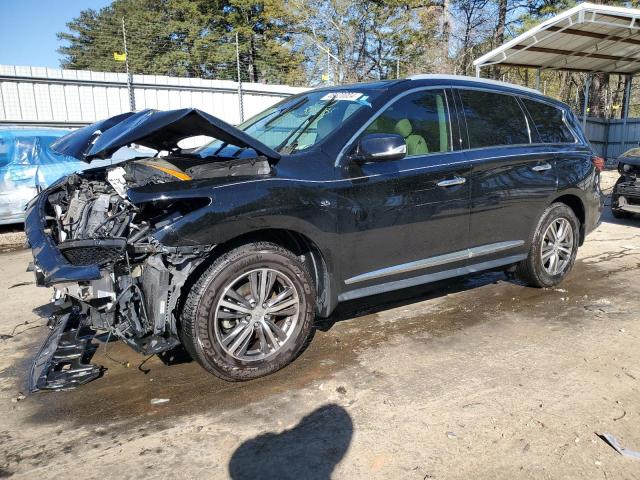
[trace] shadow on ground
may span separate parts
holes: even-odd
[[[335,404],[328,404],[317,409],[305,417],[294,427],[281,433],[266,433],[246,441],[239,446],[233,454],[229,463],[229,475],[234,480],[240,480],[261,478],[322,480],[329,479],[335,467],[345,455],[349,447],[353,433],[353,422],[345,409]]]

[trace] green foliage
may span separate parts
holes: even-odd
[[[291,20],[281,2],[270,0],[255,2],[246,0],[115,0],[112,4],[98,11],[90,9],[82,11],[78,17],[67,24],[68,32],[59,33],[57,37],[67,43],[58,50],[63,55],[61,65],[66,68],[124,72],[125,64],[114,60],[113,52],[124,52],[122,26],[124,17],[127,38],[129,67],[133,73],[225,79],[237,79],[235,34],[238,33],[243,81],[277,82],[300,75],[301,56],[286,47]]]
[[[281,83],[310,86],[326,83],[342,83],[391,78],[426,72],[474,74],[473,60],[527,29],[575,5],[577,0],[218,0],[114,0],[109,6],[100,10],[85,10],[67,24],[68,31],[59,34],[63,67],[123,73],[126,64],[114,60],[113,53],[123,53],[122,23],[124,18],[127,35],[129,66],[134,74],[155,74],[237,80],[236,41],[237,34],[241,77],[244,82]],[[619,115],[625,79],[616,76],[597,75],[591,87],[591,113],[595,115]],[[544,71],[541,86],[550,94],[570,103],[579,112],[586,75],[579,73]],[[496,67],[484,70],[483,74],[513,82],[533,86],[536,74],[525,68]],[[639,7],[640,0],[596,0],[596,2],[619,6]]]

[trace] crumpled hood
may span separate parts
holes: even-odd
[[[178,110],[161,111],[149,109],[135,113],[131,112],[125,113],[100,121],[66,135],[55,142],[50,147],[57,152],[74,157],[84,161],[90,161],[95,158],[107,158],[120,148],[133,143],[157,150],[172,150],[178,148],[177,142],[186,138],[202,135],[209,136],[230,144],[255,150],[257,154],[275,160],[280,159],[280,154],[242,131],[215,117],[197,109],[187,108]]]

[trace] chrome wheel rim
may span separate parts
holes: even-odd
[[[299,294],[293,282],[285,273],[269,268],[261,268],[244,273],[226,285],[214,311],[213,325],[216,338],[226,353],[239,360],[246,361],[262,360],[275,354],[284,346],[291,337],[297,326],[300,314],[300,299]]]
[[[574,248],[574,235],[572,227],[569,221],[564,218],[558,218],[551,223],[547,228],[543,236],[541,250],[541,259],[544,270],[550,275],[558,275],[565,272],[571,261]]]

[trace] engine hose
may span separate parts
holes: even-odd
[[[128,225],[131,220],[130,216],[126,215],[124,219],[119,226],[114,236],[119,237],[121,237],[124,231]]]
[[[141,230],[134,234],[128,239],[128,243],[130,244],[134,244],[135,243],[139,240],[150,230],[150,226],[148,225],[144,227]]]

